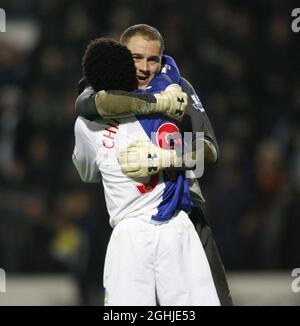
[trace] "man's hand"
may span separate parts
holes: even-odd
[[[170,84],[165,90],[158,94],[154,94],[157,101],[156,106],[156,111],[166,115],[171,118],[181,120],[187,108],[188,102],[188,98],[186,93],[182,92],[181,87],[176,84]]]
[[[176,151],[168,149],[162,149],[154,144],[150,141],[133,141],[128,148],[120,152],[118,159],[122,172],[128,176],[133,178],[144,177],[150,176],[158,173],[165,168],[169,168],[176,167],[181,165],[181,158],[177,157]]]

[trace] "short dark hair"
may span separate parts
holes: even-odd
[[[163,54],[164,50],[164,42],[162,36],[159,31],[155,28],[149,25],[145,24],[138,24],[130,27],[124,31],[120,38],[120,42],[125,45],[129,42],[130,38],[134,36],[139,35],[148,40],[161,42],[160,43],[160,54]]]
[[[136,68],[130,51],[123,45],[121,43],[109,38],[97,38],[89,43],[84,54],[82,62],[83,73],[85,76],[89,84],[93,87],[95,91],[104,90],[118,90],[131,91],[138,88],[138,82],[136,76]]]

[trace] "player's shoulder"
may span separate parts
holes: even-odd
[[[181,86],[183,91],[189,96],[192,101],[190,101],[191,104],[194,109],[199,110],[204,113],[204,109],[202,103],[197,94],[194,88],[190,82],[186,79],[182,77],[181,78]]]
[[[194,87],[192,85],[186,78],[182,77],[181,76],[180,81],[182,83],[180,83],[183,90],[185,92],[189,95],[196,93]]]
[[[74,128],[75,134],[84,134],[88,135],[89,134],[93,134],[102,130],[105,128],[106,124],[100,122],[94,121],[89,120],[81,116],[78,116],[75,122],[75,124]]]
[[[85,119],[84,117],[78,116],[75,122],[74,128],[75,132],[79,132],[84,130],[88,128],[89,120]]]

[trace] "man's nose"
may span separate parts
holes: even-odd
[[[148,63],[147,59],[143,59],[141,62],[140,67],[139,66],[140,70],[142,70],[144,72],[148,72],[149,68],[148,70]]]

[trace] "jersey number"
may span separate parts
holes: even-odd
[[[152,175],[150,178],[149,182],[146,184],[140,184],[136,186],[139,192],[142,194],[149,192],[150,192],[155,188],[158,183],[159,179],[159,175],[158,174],[156,175]]]

